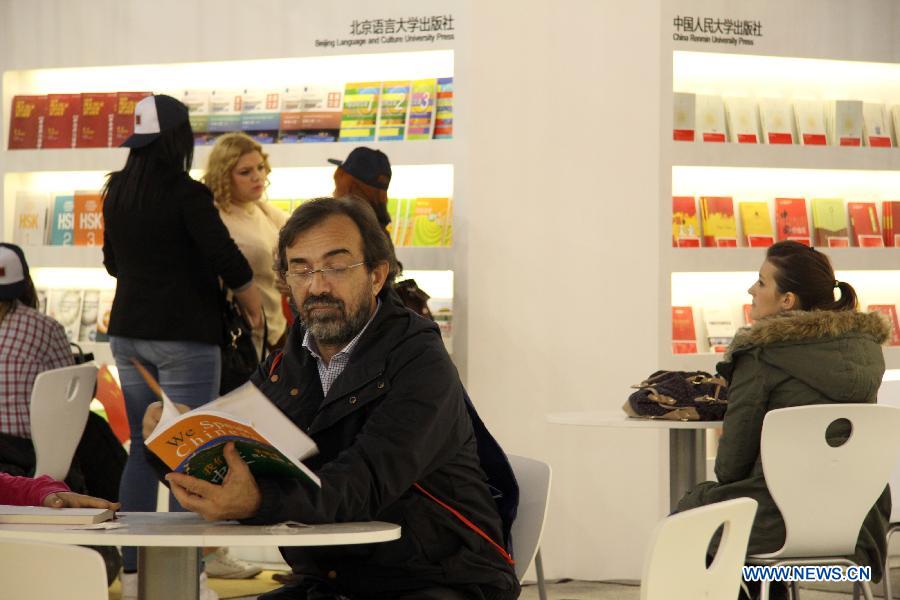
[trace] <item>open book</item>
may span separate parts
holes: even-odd
[[[239,454],[255,476],[284,476],[304,479],[321,486],[318,476],[300,461],[318,452],[316,444],[292,422],[250,382],[209,403],[188,412],[181,414],[149,372],[139,364],[134,364],[163,404],[163,409],[160,421],[145,441],[145,445],[171,469],[217,484],[221,484],[228,470],[223,452],[226,442],[233,441]]]
[[[114,518],[116,512],[112,509],[94,508],[56,508],[29,506],[0,505],[0,524],[27,523],[41,523],[66,525],[71,524],[94,524],[104,522]]]

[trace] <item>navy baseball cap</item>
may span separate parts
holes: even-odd
[[[388,158],[383,152],[366,147],[358,147],[353,149],[344,161],[336,159],[328,159],[329,162],[338,166],[351,175],[363,182],[378,189],[387,190],[392,176],[390,163]]]
[[[188,108],[178,100],[170,96],[164,95],[152,95],[144,98],[135,105],[134,120],[134,133],[121,144],[122,147],[141,148],[156,140],[163,131],[168,131],[188,121]]]
[[[0,299],[6,300],[19,298],[26,290],[29,273],[29,269],[22,250],[19,246],[7,243],[0,243]]]

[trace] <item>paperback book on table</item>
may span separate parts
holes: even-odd
[[[825,119],[825,112],[823,104],[819,101],[805,100],[799,100],[794,102],[794,111],[796,119],[796,124],[799,141],[802,145],[818,145],[823,146],[827,145],[827,129]]]
[[[805,198],[775,198],[776,241],[796,241],[809,246],[811,242],[808,216]]]
[[[292,422],[250,382],[215,400],[194,410],[181,414],[156,381],[143,367],[136,363],[137,368],[153,392],[164,403],[160,421],[145,441],[145,446],[174,471],[184,473],[217,484],[223,481],[228,469],[224,454],[226,442],[233,442],[242,459],[256,476],[279,476],[303,479],[317,486],[321,485],[319,477],[300,461],[318,452],[314,442]]]
[[[706,95],[696,95],[696,128],[702,142],[726,142],[725,108],[723,101],[720,96]]]
[[[112,519],[116,516],[114,509],[86,508],[55,508],[31,506],[0,505],[0,524],[46,524],[69,525],[87,525],[101,523]]]
[[[816,246],[831,247],[849,247],[850,243],[849,238],[846,208],[843,199],[837,198],[814,198],[812,202],[813,223]]]
[[[758,107],[755,99],[740,97],[726,97],[724,101],[730,142],[735,143],[744,143],[755,144],[759,143],[759,130]]]
[[[768,202],[740,202],[739,207],[744,242],[747,247],[768,247],[774,243],[774,233],[769,215]]]
[[[737,231],[732,197],[722,197],[702,196],[700,200],[701,213],[702,219],[703,245],[707,247],[737,247]]]
[[[693,142],[695,140],[696,106],[696,95],[692,93],[678,93],[673,93],[673,140]]]
[[[673,247],[700,247],[700,229],[697,214],[696,201],[693,196],[674,196],[672,209],[673,213],[672,221],[673,239],[672,238]]]
[[[46,95],[21,95],[13,97],[11,115],[9,127],[8,149],[36,149],[41,148],[43,128],[46,115],[48,99]]]
[[[874,202],[848,202],[848,212],[854,245],[860,247],[884,247],[884,242],[878,218],[876,206]]]

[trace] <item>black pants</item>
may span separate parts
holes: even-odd
[[[290,584],[259,596],[259,600],[356,600],[338,594],[323,584],[296,583]],[[390,595],[391,600],[473,600],[481,595],[474,596],[451,588],[443,588],[433,587],[405,593],[401,595]]]

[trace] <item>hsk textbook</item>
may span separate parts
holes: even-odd
[[[232,441],[241,457],[255,476],[280,476],[304,479],[320,486],[320,479],[300,461],[318,451],[314,442],[294,424],[250,382],[213,401],[182,415],[149,373],[140,364],[134,363],[150,388],[163,403],[161,420],[145,441],[145,446],[174,471],[183,473],[217,484],[222,483],[228,470],[224,454],[225,443]]]

